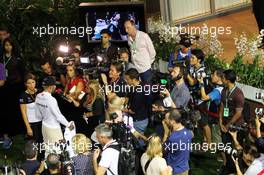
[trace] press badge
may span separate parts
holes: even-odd
[[[224,107],[226,108],[224,108],[223,116],[225,117],[229,117],[229,108]]]

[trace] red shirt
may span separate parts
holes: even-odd
[[[67,92],[69,92],[75,85],[76,87],[78,83],[81,82],[85,85],[85,83],[84,79],[81,78],[81,77],[77,77],[73,79],[67,86]],[[85,90],[83,89],[85,88],[81,89],[81,91]]]

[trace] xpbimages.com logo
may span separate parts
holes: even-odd
[[[37,35],[37,36],[41,37],[45,35],[78,35],[80,37],[84,37],[85,34],[92,34],[93,30],[93,28],[91,27],[66,27],[58,26],[57,24],[54,26],[53,26],[49,24],[46,26],[44,26],[32,27],[33,31],[33,35]]]
[[[231,149],[231,143],[223,144],[225,143],[211,143],[210,145],[207,143],[202,143],[204,144],[198,143],[183,143],[180,139],[179,143],[166,143],[165,141],[164,147],[166,152],[171,152],[171,153],[181,150],[179,151],[183,151],[187,150],[192,152],[195,151],[201,151],[205,152],[209,151],[211,153],[215,153],[218,151],[223,151]]]

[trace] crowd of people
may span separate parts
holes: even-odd
[[[118,50],[111,41],[111,33],[106,29],[101,31],[102,41],[99,50],[105,54],[107,61],[108,72],[97,72],[100,76],[96,78],[90,74],[85,74],[79,69],[84,70],[80,61],[80,55],[81,51],[76,47],[72,54],[76,58],[65,65],[55,65],[46,58],[42,58],[39,66],[42,71],[43,76],[37,76],[36,72],[24,69],[23,61],[15,51],[16,48],[11,39],[11,35],[6,28],[0,28],[1,53],[0,74],[1,111],[0,115],[3,119],[0,127],[4,149],[9,149],[12,143],[11,135],[25,133],[28,140],[24,149],[25,160],[21,167],[21,172],[28,175],[39,174],[62,174],[62,170],[71,173],[81,174],[112,175],[134,174],[159,175],[189,175],[191,170],[189,165],[192,139],[197,133],[197,128],[201,128],[203,135],[203,144],[209,145],[209,150],[214,149],[212,142],[212,135],[216,135],[211,128],[213,124],[219,124],[221,133],[222,142],[226,145],[231,144],[237,153],[229,152],[225,150],[218,150],[222,155],[224,162],[219,174],[230,174],[234,173],[252,175],[261,174],[264,170],[264,143],[260,127],[264,121],[262,117],[258,116],[254,119],[256,127],[256,134],[237,129],[231,130],[235,125],[241,127],[246,122],[250,125],[249,117],[245,112],[245,99],[242,91],[236,85],[236,73],[232,70],[215,69],[208,76],[204,52],[200,49],[192,48],[191,40],[186,34],[181,37],[180,48],[175,50],[171,55],[166,76],[167,84],[160,81],[154,82],[157,76],[152,68],[156,53],[152,42],[147,33],[137,30],[133,20],[127,20],[124,24],[128,37],[129,48],[122,48]],[[62,143],[73,149],[74,154],[66,156],[69,160],[62,160],[63,151],[59,144]],[[130,173],[121,166],[134,155],[134,161],[128,166],[135,167]],[[66,142],[65,132],[73,132],[73,136]],[[129,150],[128,158],[126,157],[124,149]],[[149,134],[148,127],[156,133]],[[65,162],[70,161],[73,167],[68,166]],[[181,150],[181,144],[185,144],[185,148]],[[17,127],[13,130],[14,123]],[[251,140],[249,144],[245,141]]]

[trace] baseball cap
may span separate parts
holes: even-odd
[[[52,76],[49,76],[45,78],[44,79],[42,83],[42,86],[49,86],[56,85],[56,81],[55,80]]]

